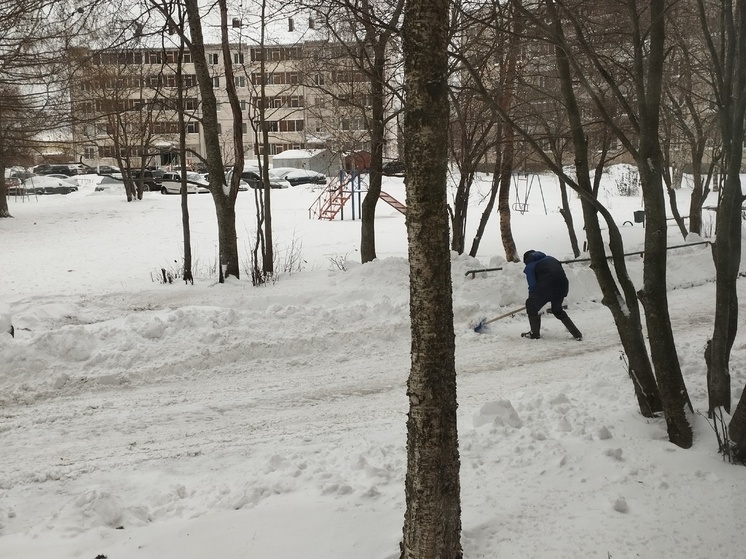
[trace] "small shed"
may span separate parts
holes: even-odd
[[[361,172],[367,172],[370,170],[371,158],[370,152],[366,151],[356,151],[352,152],[345,153],[345,170],[348,172],[354,171]]]
[[[299,149],[295,150],[286,150],[272,157],[272,167],[290,167],[315,171],[328,176],[335,176],[340,168],[340,163],[338,157],[328,149]]]

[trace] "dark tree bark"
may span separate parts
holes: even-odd
[[[587,138],[582,124],[580,107],[573,89],[573,77],[566,51],[559,47],[556,50],[557,67],[571,132],[575,155],[575,163],[579,192],[582,196],[582,204],[586,233],[591,259],[591,267],[596,275],[603,295],[603,303],[611,312],[629,362],[629,372],[642,416],[652,417],[663,408],[643,335],[641,319],[634,286],[627,272],[621,235],[612,217],[597,202],[597,185],[591,183]],[[598,216],[599,210],[604,214],[609,230],[609,247],[612,253],[616,274],[610,269]],[[555,34],[561,43],[565,43],[559,14],[551,10]],[[595,173],[596,183],[600,181],[600,172],[604,161],[600,161]],[[617,280],[622,289],[617,288]]]
[[[498,210],[501,239],[506,260],[509,262],[519,262],[520,260],[514,238],[512,234],[511,219],[511,211],[509,202],[514,160],[514,129],[508,125],[503,128],[503,135],[500,142],[502,151],[501,164],[499,171]]]
[[[184,250],[183,269],[183,280],[187,283],[194,283],[192,268],[191,234],[188,201],[186,158],[186,127],[184,93],[184,88],[180,86],[177,90],[177,100],[179,128],[179,159],[181,170],[181,198],[182,226]],[[182,84],[184,50],[183,41],[179,46],[176,73],[177,84]],[[183,28],[183,14],[179,13],[178,25]]]
[[[502,164],[501,161],[502,156],[499,147],[496,154],[496,159],[493,171],[493,178],[490,193],[479,221],[476,233],[469,252],[470,257],[476,257],[485,230],[491,216],[493,208],[498,196],[500,181],[500,175],[499,170]],[[502,133],[499,130],[501,125],[498,123],[498,135]]]
[[[410,270],[410,302],[412,359],[407,391],[410,403],[407,427],[406,509],[400,559],[460,559],[462,555],[461,543],[460,492],[455,357],[449,236],[446,191],[447,165],[447,127],[443,125],[449,121],[448,90],[448,42],[449,2],[445,0],[410,0],[405,11],[403,28],[404,70],[406,100],[404,114],[404,151],[407,164],[406,184],[408,208],[407,218]]]
[[[639,146],[633,152],[640,176],[646,213],[643,289],[638,294],[645,310],[651,357],[658,384],[670,441],[683,448],[690,448],[693,442],[693,432],[686,413],[691,406],[678,359],[669,313],[666,285],[667,240],[666,231],[666,214],[662,180],[663,164],[659,130],[664,54],[666,0],[650,0],[645,6],[649,13],[649,26],[644,32],[639,24],[640,18],[636,11],[636,1],[629,4],[630,20],[633,24],[633,37],[636,98],[637,110],[634,116],[639,127]]]
[[[746,115],[746,6],[746,0],[725,0],[712,4],[699,0],[698,6],[703,33],[711,61],[713,82],[723,146],[723,169],[724,179],[720,193],[717,215],[716,238],[713,249],[716,272],[716,297],[713,336],[707,348],[709,415],[721,415],[720,408],[730,413],[731,395],[729,366],[730,354],[737,330],[738,302],[736,283],[740,267],[742,226],[741,207],[743,200],[740,178],[744,140],[744,119]],[[733,446],[734,454],[743,456],[746,452],[746,424],[742,407],[743,397],[729,427],[731,440],[727,447]]]
[[[190,32],[189,46],[202,99],[202,126],[205,139],[205,156],[209,177],[209,188],[215,204],[218,229],[219,280],[222,284],[227,276],[240,277],[240,268],[235,221],[235,205],[237,186],[226,195],[224,191],[225,174],[220,144],[216,97],[213,90],[212,79],[206,57],[198,0],[184,0]],[[231,63],[230,58],[225,61],[227,67]]]
[[[486,116],[488,109],[468,88],[452,88],[450,97],[453,116],[450,127],[449,142],[451,156],[459,171],[459,181],[454,194],[452,206],[448,205],[451,224],[451,249],[459,254],[465,252],[467,219],[472,185],[481,159],[494,144],[495,118]]]
[[[385,81],[386,47],[391,35],[387,33],[379,36],[379,40],[372,45],[372,64],[369,70],[371,77],[371,117],[368,128],[370,132],[371,148],[370,177],[368,191],[363,200],[361,210],[361,259],[362,263],[372,262],[377,256],[375,238],[375,212],[382,186],[383,149],[384,145],[384,129]]]
[[[502,151],[500,174],[500,187],[498,199],[498,212],[500,220],[500,233],[506,260],[510,262],[516,262],[520,261],[515,241],[512,234],[511,215],[509,197],[515,158],[515,132],[512,126],[502,126],[503,134],[499,140]],[[502,95],[499,101],[503,113],[511,114],[513,105],[517,78],[517,63],[520,45],[521,19],[517,12],[511,9],[514,18],[513,31],[509,37],[509,44],[505,68],[506,75]]]

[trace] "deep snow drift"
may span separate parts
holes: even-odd
[[[143,201],[128,204],[120,192],[94,192],[91,176],[73,194],[9,200],[14,219],[0,219],[0,294],[16,328],[16,338],[0,334],[0,553],[2,559],[125,558],[396,559],[403,520],[409,339],[408,272],[404,216],[381,202],[376,219],[378,262],[358,264],[359,222],[309,220],[308,210],[319,191],[298,187],[272,193],[276,242],[282,271],[298,258],[303,271],[281,272],[277,282],[255,289],[246,278],[215,284],[216,221],[210,195],[189,196],[197,279],[194,286],[158,283],[161,267],[172,271],[181,255],[179,197],[148,193]],[[452,262],[458,379],[464,557],[469,558],[741,558],[746,541],[741,512],[746,469],[723,463],[704,413],[707,407],[703,347],[713,328],[714,270],[706,244],[670,250],[668,287],[679,357],[693,404],[694,448],[684,451],[668,443],[663,422],[640,417],[614,326],[586,262],[566,265],[571,284],[568,312],[585,336],[576,343],[557,320],[545,316],[541,340],[521,339],[528,323],[522,312],[493,323],[485,334],[474,333],[476,323],[522,306],[527,292],[521,265],[504,262],[495,221],[487,231],[478,259],[455,255]],[[512,214],[518,251],[537,249],[568,260],[571,256],[554,180],[543,176],[531,187],[528,212]],[[620,224],[629,250],[639,250],[644,230],[631,217],[641,198],[618,196],[614,175],[607,176],[603,198]],[[253,192],[239,195],[239,246],[245,259],[253,228]],[[744,338],[739,332],[732,358],[734,405],[746,383]],[[404,202],[402,182],[388,178],[383,189]],[[640,284],[641,258],[629,257],[632,276]],[[504,270],[471,276],[466,271],[500,265]],[[481,212],[482,196],[474,193],[472,220]],[[668,232],[671,245],[685,244],[673,226]],[[684,215],[688,203],[686,190],[678,195]],[[515,198],[525,200],[526,185],[519,185]],[[573,212],[580,221],[579,202],[573,199]]]

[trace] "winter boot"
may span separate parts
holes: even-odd
[[[582,334],[566,314],[561,320],[562,323],[576,340],[581,341],[582,339]]]
[[[522,337],[532,339],[540,339],[541,318],[540,315],[529,315],[529,322],[531,330],[527,332],[521,334]]]

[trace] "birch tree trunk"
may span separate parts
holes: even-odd
[[[406,162],[407,222],[410,267],[411,369],[408,383],[409,411],[407,429],[406,509],[400,559],[462,559],[461,535],[459,461],[456,408],[455,346],[446,188],[447,168],[447,124],[449,120],[448,85],[448,36],[449,4],[448,0],[410,0],[405,10],[403,29],[404,69],[406,101],[404,115],[404,150]]]

